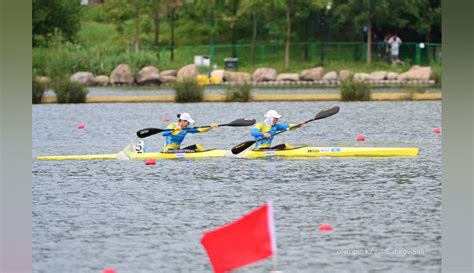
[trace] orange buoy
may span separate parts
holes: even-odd
[[[362,134],[360,134],[356,136],[356,141],[365,141],[365,136]]]
[[[323,223],[325,224],[321,224],[319,227],[319,230],[322,232],[329,232],[333,230],[333,229],[332,225],[328,223]]]
[[[156,159],[146,159],[145,161],[145,165],[155,165],[156,163]]]

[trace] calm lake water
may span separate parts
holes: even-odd
[[[277,236],[279,269],[285,272],[441,272],[441,136],[431,133],[432,128],[441,127],[441,102],[413,102],[312,102],[167,104],[163,103],[131,104],[33,105],[33,156],[79,154],[117,153],[133,139],[137,130],[148,127],[164,127],[163,116],[169,116],[173,122],[177,112],[190,111],[199,126],[212,122],[225,123],[241,117],[253,117],[260,121],[267,109],[275,109],[284,115],[282,121],[296,121],[309,119],[326,106],[339,105],[342,109],[337,115],[308,124],[304,128],[282,134],[275,139],[275,143],[288,142],[293,144],[354,146],[420,147],[420,156],[411,158],[325,158],[306,160],[264,159],[254,160],[223,158],[195,160],[161,160],[154,166],[147,166],[141,161],[33,161],[32,179],[33,207],[33,272],[99,272],[106,267],[114,267],[118,273],[139,272],[213,272],[206,254],[199,241],[204,232],[234,220],[268,200],[273,200]],[[206,148],[229,148],[238,143],[249,139],[249,128],[222,127],[204,134],[188,135],[184,144],[202,143]],[[268,272],[271,268],[271,260],[266,260],[235,272]],[[148,137],[148,149],[159,150],[162,145],[162,136]],[[320,233],[317,227],[322,223],[331,223],[335,229],[330,233]],[[355,141],[355,135],[363,133],[367,140],[362,143]],[[86,129],[78,130],[77,123],[83,123]]]

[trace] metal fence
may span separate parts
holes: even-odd
[[[185,65],[191,63],[195,55],[202,55],[210,57],[212,65],[216,64],[223,67],[225,58],[232,57],[238,58],[239,66],[266,65],[273,65],[278,64],[283,65],[285,49],[285,44],[267,43],[265,44],[257,44],[253,48],[251,44],[175,46],[172,53],[171,47],[167,46],[155,47],[147,47],[146,50],[155,50],[159,57],[160,65]],[[292,43],[290,50],[291,64],[300,63],[306,63],[317,64],[330,62],[333,63],[365,63],[367,55],[367,44],[363,42],[314,42],[312,43]],[[442,45],[435,43],[402,43],[399,49],[399,58],[403,61],[412,64],[425,65],[442,64]],[[374,42],[372,45],[372,62],[389,62],[390,58],[390,50],[387,44],[383,42]]]

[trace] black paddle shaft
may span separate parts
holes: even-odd
[[[315,117],[315,118],[305,121],[304,123],[308,123],[317,120],[325,118],[333,115],[339,112],[340,109],[339,106],[333,106],[335,107],[327,108],[319,112]],[[234,154],[238,154],[249,148],[249,147],[253,145],[258,141],[259,141],[265,138],[260,138],[257,140],[252,140],[241,143],[235,146],[230,151]],[[298,128],[302,126],[302,124],[298,124],[298,125],[293,126],[284,130],[277,132],[271,135],[272,137],[281,133],[285,132],[289,130]]]
[[[238,127],[249,126],[254,125],[256,121],[255,119],[242,118],[233,121],[229,123],[217,125],[221,127],[223,126]],[[172,131],[175,129],[170,129],[150,128],[146,128],[141,130],[140,130],[136,133],[139,138],[143,138],[163,132],[168,131]],[[208,125],[207,126],[193,127],[196,128],[209,128],[212,126]]]
[[[315,116],[315,118],[310,119],[304,122],[304,124],[310,123],[310,122],[324,118],[331,116],[335,114],[340,110],[339,106],[334,106],[334,107],[322,110],[322,111]],[[283,130],[277,132],[273,134],[272,133],[272,137],[287,131],[298,128],[302,126],[302,124],[298,124],[296,125]],[[265,138],[261,138],[256,141],[259,141]]]

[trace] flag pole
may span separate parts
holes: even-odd
[[[273,253],[272,258],[272,269],[273,270],[268,273],[284,273],[281,271],[277,270],[277,256],[276,239],[275,224],[274,226],[273,212],[272,201],[268,199],[267,203],[268,207],[268,224],[270,233],[272,250]]]

